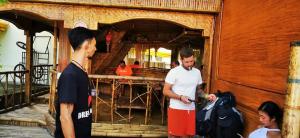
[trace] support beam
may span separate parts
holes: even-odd
[[[49,106],[49,110],[52,115],[53,115],[55,106],[54,102],[55,100],[56,87],[57,77],[57,65],[56,67],[57,63],[57,23],[55,20],[54,25],[53,42],[53,68],[51,74],[51,82],[50,89]]]
[[[28,73],[26,73],[25,78],[25,97],[26,97],[25,99],[26,103],[30,103],[31,101],[31,94],[32,82],[33,64],[32,66],[33,62],[33,37],[32,33],[28,30],[25,31],[26,37],[26,70],[28,70]]]
[[[148,51],[149,49],[148,54],[148,69],[150,66],[150,62],[151,58],[150,60],[151,56],[150,54],[151,52],[150,53],[151,48],[149,44],[148,47]]]
[[[171,55],[171,62],[174,61],[178,60],[179,49],[176,45],[172,50]]]
[[[58,60],[59,58],[58,63],[59,61],[58,71],[61,72],[66,68],[70,61],[71,55],[71,45],[69,44],[68,35],[68,29],[64,28],[63,27],[63,23],[61,23],[58,25],[59,29],[59,51]]]
[[[285,109],[284,115],[283,130],[283,137],[288,138],[299,138],[300,136],[300,59],[300,41],[291,42],[290,66],[289,64],[289,76],[288,80],[287,93],[285,105],[284,109]]]
[[[141,63],[141,45],[139,44],[135,44],[135,50],[136,60],[137,60]],[[141,65],[142,65],[143,64],[141,64]]]
[[[202,63],[203,65],[203,69],[201,70],[203,82],[204,81],[206,84],[205,92],[207,93],[211,92],[210,89],[211,74],[212,60],[212,42],[210,38],[205,38],[204,47],[203,59]]]

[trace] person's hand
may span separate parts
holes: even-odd
[[[188,96],[185,96],[181,95],[180,97],[180,101],[186,104],[190,104],[191,103]]]
[[[207,100],[214,102],[217,98],[215,94],[209,94],[207,98],[209,99]]]

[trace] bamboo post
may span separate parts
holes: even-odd
[[[15,108],[15,99],[16,85],[16,73],[14,73],[13,76],[13,93],[12,97],[13,109]]]
[[[174,47],[171,52],[171,62],[174,61],[178,60],[178,48],[176,47]]]
[[[165,97],[166,96],[162,95],[161,109],[162,117],[162,121],[161,119],[162,125],[164,125],[164,109],[165,101]]]
[[[114,121],[114,115],[113,117],[114,109],[114,100],[115,96],[114,98],[115,92],[115,79],[113,79],[112,87],[112,91],[111,102],[111,123],[115,122]]]
[[[130,123],[131,119],[131,115],[132,101],[133,103],[132,99],[133,93],[132,89],[132,85],[131,81],[129,81],[129,85],[130,89],[129,87],[130,91],[130,95],[129,106],[129,116],[128,120]]]
[[[95,95],[96,99],[96,109],[95,122],[97,122],[98,118],[98,81],[99,81],[97,77],[96,82],[96,97]]]
[[[19,100],[20,100],[19,104],[21,107],[22,102],[23,92],[22,88],[23,90],[22,84],[23,86],[23,75],[19,75],[21,76],[20,79],[20,89]]]
[[[150,49],[151,51],[150,47],[151,48],[149,44],[148,49],[149,49],[148,54],[148,68],[150,68],[150,62],[151,58],[150,60],[151,56],[150,53],[151,55]]]
[[[5,95],[5,109],[9,108],[8,107],[8,75],[6,72],[5,77],[6,77],[5,80],[6,78],[5,83],[5,91],[4,89]]]
[[[285,105],[284,119],[283,122],[283,137],[288,138],[299,138],[300,136],[300,41],[291,42],[290,66],[289,64],[289,76],[288,80],[287,93]]]
[[[142,48],[141,49],[141,59],[140,59],[142,67],[145,68],[144,61],[144,46],[145,45],[141,44]]]
[[[147,96],[146,107],[145,120],[145,125],[148,124],[148,113],[149,109],[148,109],[150,97],[149,99],[149,83],[147,83]]]
[[[33,67],[32,65],[33,55],[33,44],[32,46],[33,38],[31,32],[28,30],[25,31],[26,35],[26,70],[28,70],[28,73],[26,73],[25,78],[25,91],[26,103],[30,103],[31,101],[31,97],[32,81],[32,74],[31,76]]]
[[[48,112],[51,113],[52,112],[51,107],[52,109],[52,102],[51,104],[52,100],[52,78],[51,78],[49,91],[49,95],[48,108]],[[52,74],[52,76],[53,76],[53,75]]]
[[[56,71],[57,71],[56,67],[57,68],[57,39],[57,23],[55,20],[54,24],[53,45],[53,67],[52,72],[50,92],[49,103],[49,109],[52,115],[53,115],[54,111],[54,109],[55,103],[54,105],[56,90],[57,73]]]
[[[148,122],[151,121],[151,117],[152,107],[151,109],[152,103],[152,96],[153,88],[150,84],[149,86],[149,101],[148,110],[149,108],[148,115],[148,121],[147,119]]]

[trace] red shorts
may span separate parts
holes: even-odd
[[[189,135],[191,136],[195,135],[195,110],[182,110],[170,108],[168,108],[168,133],[173,136],[185,136]]]

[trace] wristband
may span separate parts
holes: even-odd
[[[181,94],[179,100],[182,101],[181,99],[182,95]]]

